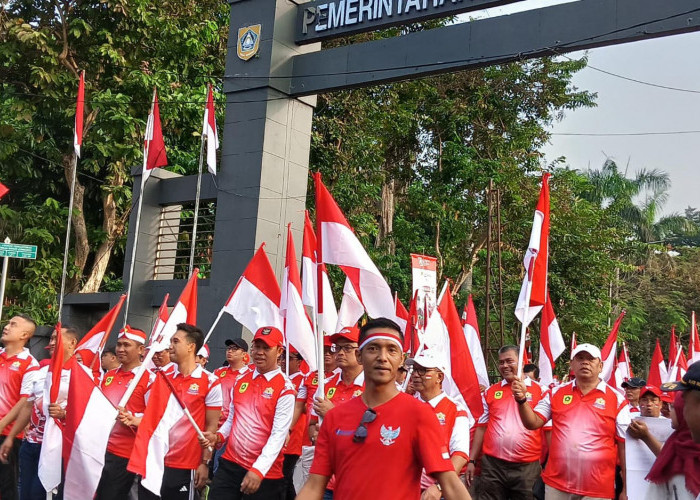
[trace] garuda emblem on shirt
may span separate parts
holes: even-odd
[[[381,443],[386,446],[392,445],[398,437],[401,431],[400,427],[393,429],[393,426],[388,427],[388,428],[382,425],[380,431],[381,439]]]

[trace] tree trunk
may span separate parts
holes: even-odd
[[[75,246],[74,266],[77,268],[74,276],[66,280],[66,293],[77,292],[86,265],[90,250],[87,230],[87,226],[85,221],[83,208],[84,204],[84,193],[85,189],[76,177],[74,196],[72,219],[72,234],[74,238]],[[75,153],[72,155],[64,157],[64,171],[69,189],[71,184],[74,171],[77,167],[74,157]]]
[[[382,185],[381,202],[381,213],[379,231],[376,239],[375,246],[380,247],[385,240],[388,240],[387,252],[391,255],[395,255],[395,243],[392,237],[393,229],[393,222],[395,207],[395,194],[396,184],[394,179],[392,179]]]

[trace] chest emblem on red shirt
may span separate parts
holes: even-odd
[[[262,396],[263,397],[267,399],[271,399],[274,393],[274,389],[272,387],[268,387],[263,391]]]
[[[247,382],[243,383],[242,383],[239,389],[239,393],[244,393],[247,389],[249,385],[249,383]]]
[[[438,420],[441,425],[445,425],[446,419],[446,415],[442,412],[438,412],[436,415]]]
[[[19,369],[21,364],[20,361],[15,361],[10,365],[10,369],[14,371],[20,370]]]
[[[567,405],[571,403],[573,399],[573,396],[571,395],[566,395],[563,397],[563,401],[562,401],[564,405]]]
[[[227,372],[228,371],[224,370],[219,374],[220,378],[224,378],[226,376]]]
[[[360,389],[356,390],[353,394],[353,397],[357,397],[362,395],[362,390],[358,390]]]
[[[494,399],[498,400],[502,399],[503,395],[503,391],[496,391],[494,394]]]
[[[334,395],[336,391],[336,388],[332,387],[330,388],[329,388],[326,394],[326,398],[331,399]]]
[[[312,385],[317,386],[318,384],[318,377],[317,375],[312,379],[311,384]]]
[[[187,392],[194,395],[199,393],[199,385],[196,383],[194,383],[190,385]]]
[[[593,405],[595,407],[601,409],[605,409],[606,406],[605,399],[601,397],[599,398],[597,398]]]
[[[105,380],[105,386],[109,386],[112,382],[114,378],[113,376],[107,376]]]
[[[388,446],[392,445],[398,437],[401,431],[400,427],[393,429],[393,426],[386,427],[382,425],[380,430],[380,434],[381,438],[380,440],[383,445]]]

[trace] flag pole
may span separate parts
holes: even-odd
[[[146,132],[146,145],[144,149],[144,166],[142,172],[140,190],[138,200],[133,243],[132,249],[128,283],[126,293],[127,297],[124,311],[124,318],[122,327],[126,326],[128,317],[135,264],[136,253],[139,233],[140,222],[144,193],[145,185],[148,177],[146,168],[152,137],[149,140],[149,127],[152,135],[154,105],[156,97],[156,89],[154,86],[151,109],[147,123]]]
[[[222,308],[217,315],[214,322],[205,336],[203,344],[206,344],[213,332],[225,311],[225,307],[222,307]]]
[[[519,349],[518,364],[517,377],[522,379],[523,373],[523,357],[525,350],[527,327],[529,323],[526,321],[521,321],[521,327]],[[529,278],[532,276],[531,271],[533,270],[536,257],[530,262],[531,269],[528,270],[528,280],[526,286],[525,302],[526,306],[525,315],[524,319],[527,320],[527,315],[529,310],[529,306],[531,298],[532,284],[532,280]]]
[[[157,374],[161,375],[163,379],[166,383],[169,389],[181,407],[185,415],[191,424],[197,435],[200,440],[205,440],[204,434],[195,421],[191,414],[189,410],[184,403],[177,393],[171,382],[163,372],[162,370],[157,370]],[[211,446],[207,446],[207,451],[213,451]]]
[[[93,358],[89,368],[90,372],[94,370],[96,360],[100,357],[113,328],[117,316],[119,311],[116,312],[118,313],[114,315],[111,322],[108,324],[99,346],[96,354]],[[120,309],[126,297],[123,293],[119,300],[118,304]]]
[[[200,201],[203,158],[205,139],[205,135],[202,133],[200,145],[200,151],[198,167],[198,174],[196,188],[195,206],[194,213],[192,236],[188,273],[188,277],[191,277],[194,267],[194,258],[198,224],[198,217]],[[208,85],[207,97],[211,87]],[[207,106],[205,98],[205,116]],[[208,135],[205,140],[209,140]]]
[[[316,332],[317,350],[317,358],[318,392],[321,396],[325,396],[325,373],[324,340],[324,332],[319,323],[322,312],[323,290],[322,265],[318,262],[319,258],[318,255],[319,253],[317,249],[317,261],[316,265],[317,281],[317,306],[314,310],[314,323]]]

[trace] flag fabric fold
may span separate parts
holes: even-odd
[[[688,360],[690,364],[695,362],[700,361],[700,337],[698,333],[698,329],[696,320],[695,311],[693,311],[691,315],[691,327],[689,348],[688,355]]]
[[[213,89],[209,84],[206,104],[204,114],[203,128],[202,137],[207,139],[207,149],[206,156],[207,168],[212,175],[216,175],[216,151],[219,147],[219,143],[216,124],[214,103],[213,96]]]
[[[84,80],[85,72],[83,71],[80,75],[77,97],[74,133],[74,147],[75,153],[78,158],[81,156],[81,148],[83,136],[84,106]]]
[[[603,368],[601,375],[601,379],[606,382],[609,382],[614,374],[614,366],[616,362],[618,333],[622,319],[623,319],[627,311],[623,310],[617,318],[607,339],[601,351],[602,356]]]
[[[364,307],[361,302],[350,279],[346,277],[343,289],[343,295],[338,313],[337,323],[335,327],[335,332],[338,332],[344,328],[354,326],[364,313],[365,311]]]
[[[62,447],[62,426],[52,418],[47,418],[45,424],[41,450],[38,465],[38,475],[42,484],[47,492],[53,490],[58,487],[61,481],[61,468],[55,465],[61,463]],[[44,395],[44,414],[48,415],[49,404],[58,403],[64,364],[63,343],[61,331],[61,323],[55,326],[56,338],[56,343],[45,382]]]
[[[647,384],[658,387],[667,380],[668,377],[666,365],[658,338],[657,337],[655,348],[651,359],[649,373],[647,377]]]
[[[149,347],[158,336],[167,322],[169,316],[168,303],[169,297],[169,293],[166,293],[159,309],[157,318],[153,325],[149,339]]]
[[[487,388],[490,386],[486,364],[484,355],[482,350],[477,317],[472,295],[470,294],[466,305],[463,312],[463,330],[479,381],[479,384]]]
[[[75,353],[80,355],[83,365],[94,368],[94,363],[100,358],[102,350],[110,334],[120,312],[126,297],[124,293],[115,305],[98,323],[94,325],[92,329],[86,333],[77,345]]]
[[[168,163],[160,118],[157,92],[154,88],[152,107],[147,120],[144,142],[144,160],[143,171],[144,181],[149,176],[151,171],[155,168],[166,166]]]
[[[565,351],[565,343],[553,309],[550,297],[547,294],[547,299],[542,313],[541,322],[540,341],[538,363],[540,371],[540,381],[543,385],[548,386],[555,381],[553,377],[556,359]]]
[[[9,188],[0,182],[0,199],[1,199],[9,192]]]
[[[291,228],[289,223],[287,234],[287,244],[283,283],[280,301],[280,312],[284,320],[284,331],[287,344],[293,346],[301,355],[314,372],[317,368],[314,335],[311,322],[304,308],[302,301],[302,290]]]

